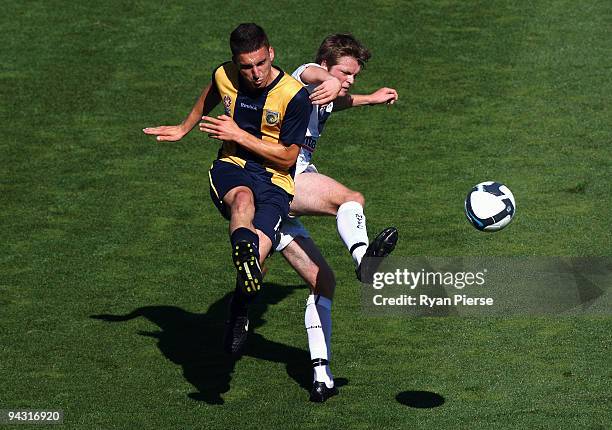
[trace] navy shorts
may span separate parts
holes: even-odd
[[[209,172],[211,198],[217,208],[224,217],[229,220],[230,216],[229,210],[222,201],[224,196],[232,189],[238,186],[246,186],[253,192],[255,204],[255,215],[253,221],[255,228],[263,232],[272,242],[272,249],[275,248],[280,238],[279,233],[281,223],[287,216],[292,196],[271,181],[272,174],[266,171],[259,164],[247,162],[244,168],[225,161],[215,160]]]

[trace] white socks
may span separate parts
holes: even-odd
[[[315,381],[324,382],[328,388],[334,387],[333,378],[329,364],[329,360],[331,356],[330,344],[331,334],[331,300],[319,295],[309,295],[306,306],[305,313],[305,325],[307,332],[309,346],[314,373],[313,377]]]
[[[337,228],[340,236],[353,258],[356,267],[358,267],[364,255],[369,243],[366,226],[366,219],[363,211],[363,207],[358,203],[354,201],[350,201],[342,204],[337,211]]]
[[[314,374],[314,381],[324,382],[328,388],[332,388],[334,384],[329,362],[331,355],[331,333],[332,329],[331,312],[332,301],[320,295],[309,295],[305,311],[305,326],[307,330],[308,340]],[[360,264],[369,243],[366,226],[366,219],[361,205],[353,200],[343,204],[339,207],[336,218],[339,235],[352,256],[356,267]]]

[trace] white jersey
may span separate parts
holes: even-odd
[[[333,107],[333,101],[327,105],[313,105],[304,143],[301,147],[296,164],[296,175],[305,171],[310,164],[314,152],[319,138],[321,134],[325,123],[331,114]],[[301,80],[300,76],[307,67],[315,67],[324,68],[317,63],[306,63],[297,68],[291,76],[303,84],[310,94],[315,89],[317,85],[311,84],[306,84]]]

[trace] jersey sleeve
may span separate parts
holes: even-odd
[[[305,63],[300,66],[293,72],[291,76],[303,85],[308,86],[301,79],[301,75],[306,69],[310,67],[314,67],[323,68],[322,66],[316,63]]]
[[[285,113],[285,117],[283,120],[280,131],[279,139],[284,145],[288,146],[292,144],[303,145],[312,109],[312,105],[309,98],[309,93],[305,88],[301,88],[293,97],[287,106]]]
[[[213,87],[218,90],[217,85],[217,81],[216,77],[217,73],[218,70],[226,65],[231,62],[225,62],[215,67],[211,75],[211,82],[213,83]]]

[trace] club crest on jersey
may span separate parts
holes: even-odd
[[[231,107],[232,101],[230,96],[226,95],[223,98],[224,110],[226,115],[231,116]]]
[[[266,109],[265,114],[265,119],[267,124],[271,126],[275,125],[279,122],[280,116],[279,112],[271,111]]]

